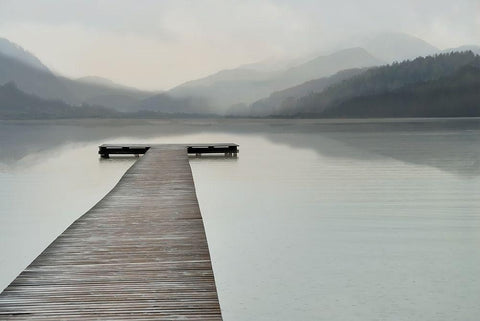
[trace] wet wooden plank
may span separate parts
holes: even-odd
[[[0,294],[0,320],[221,320],[221,314],[204,227],[195,192],[186,146],[155,145],[130,168],[111,192],[94,207],[75,222],[62,234]]]

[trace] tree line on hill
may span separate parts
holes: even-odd
[[[421,57],[413,60],[369,69],[360,74],[332,85],[321,92],[309,94],[300,98],[292,100],[285,100],[279,105],[277,110],[268,116],[285,117],[443,117],[450,116],[455,117],[477,115],[480,107],[480,100],[475,90],[480,91],[479,83],[480,77],[480,56],[470,52],[440,54],[435,56]]]

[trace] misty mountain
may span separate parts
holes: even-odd
[[[103,107],[96,107],[84,105],[82,106],[72,106],[59,100],[47,100],[31,94],[28,94],[20,90],[12,81],[0,87],[0,119],[28,119],[63,118],[86,118],[113,117],[119,113]]]
[[[270,57],[266,59],[252,63],[242,65],[235,69],[252,70],[264,72],[269,72],[280,71],[292,68],[306,62],[311,60],[319,55],[312,55],[312,57],[306,57],[288,58]]]
[[[74,95],[75,99],[72,103],[77,103],[98,104],[121,111],[129,111],[142,100],[154,94],[151,92],[147,92],[123,86],[117,86],[103,83],[72,80],[64,77],[60,77],[62,82],[69,92],[70,92]]]
[[[18,87],[23,91],[45,99],[56,99],[64,101],[70,104],[76,105],[84,103],[89,104],[101,105],[123,111],[127,111],[142,100],[156,93],[153,92],[147,92],[125,86],[119,85],[107,79],[98,77],[88,77],[75,80],[53,74],[50,70],[43,65],[40,60],[20,47],[4,39],[0,39],[0,74],[0,85],[10,82],[15,82]]]
[[[152,94],[150,95],[156,94],[161,92],[159,91],[152,92],[148,91],[142,91],[136,88],[120,84],[115,82],[110,79],[104,77],[96,76],[85,76],[74,80],[78,83],[80,83],[94,85],[104,87],[108,87],[114,89],[118,89],[126,91],[137,92],[142,92],[146,94]]]
[[[277,81],[284,86],[284,89],[304,82],[310,80],[330,76],[340,71],[348,69],[376,66],[383,64],[384,62],[378,59],[362,48],[352,48],[339,51],[329,55],[321,56],[295,67],[289,69],[280,76]]]
[[[167,92],[174,97],[180,98],[191,97],[201,98],[207,100],[209,104],[218,108],[219,110],[224,107],[238,102],[253,100],[258,96],[266,92],[271,92],[270,79],[274,78],[277,72],[265,72],[248,69],[232,69],[230,70],[223,70],[214,74],[198,80],[189,81]]]
[[[183,98],[173,98],[166,95],[153,92],[148,92],[117,84],[108,79],[94,76],[85,77],[75,80],[55,75],[46,68],[33,67],[31,63],[26,63],[24,57],[43,66],[39,60],[19,47],[5,40],[12,56],[6,56],[0,52],[0,85],[11,82],[15,83],[18,90],[31,95],[36,99],[44,99],[48,101],[57,101],[54,105],[59,107],[62,101],[67,105],[78,105],[82,104],[107,107],[123,112],[151,111],[163,113],[192,113],[207,112],[206,104],[203,99]],[[19,60],[15,55],[15,49],[19,56]],[[65,113],[59,110],[59,116]],[[22,97],[12,95],[11,97]],[[9,100],[9,105],[13,102]],[[33,117],[37,117],[34,112]]]
[[[234,113],[233,116],[237,116],[246,115],[248,111],[250,116],[264,116],[274,114],[283,107],[286,107],[297,99],[310,94],[322,92],[326,88],[334,84],[353,77],[365,71],[366,69],[356,68],[358,69],[350,69],[338,72],[332,76],[308,81],[303,84],[272,93],[270,96],[257,101],[252,104],[248,110],[245,106],[244,110],[236,110],[237,114]]]
[[[132,89],[134,88],[129,88],[126,86],[121,85],[116,83],[110,79],[102,77],[96,76],[87,76],[75,79],[78,82],[82,83],[86,83],[95,85],[99,85],[108,87],[117,88]]]
[[[99,104],[122,111],[127,111],[132,105],[136,104],[153,93],[138,90],[82,81],[77,81],[55,75],[47,69],[39,69],[31,66],[15,58],[0,54],[0,85],[13,81],[21,90],[45,99],[61,100],[71,104],[76,105],[84,103],[89,104]]]
[[[50,70],[35,56],[18,45],[13,43],[8,40],[4,38],[0,38],[0,54],[17,60],[22,62],[27,65],[34,68],[46,71]]]
[[[421,39],[404,33],[382,33],[364,41],[361,45],[364,48],[373,55],[389,63],[396,62],[401,62],[408,59],[412,59],[421,56],[426,56],[435,54],[440,52],[440,50],[432,45]]]
[[[0,86],[0,120],[17,119],[39,119],[92,118],[168,118],[175,117],[182,118],[213,117],[214,115],[206,113],[201,114],[197,112],[197,106],[191,106],[190,109],[186,108],[188,101],[184,101],[172,99],[167,96],[164,97],[165,101],[161,102],[163,109],[159,109],[155,104],[154,108],[148,109],[148,105],[144,105],[145,108],[130,112],[121,112],[101,106],[95,106],[83,104],[78,106],[73,106],[62,101],[45,99],[39,97],[22,91],[12,82]]]
[[[136,107],[141,103],[141,99],[138,97],[133,97],[130,95],[120,93],[118,94],[108,94],[104,95],[100,94],[100,95],[85,99],[83,102],[90,105],[103,106],[114,109],[121,112],[128,112],[136,109]]]
[[[478,55],[480,55],[480,46],[474,45],[465,45],[459,47],[442,50],[442,54],[443,53],[461,52],[470,51]]]
[[[297,115],[301,114],[308,115],[320,115],[327,112],[333,114],[331,110],[354,99],[373,96],[388,94],[414,84],[418,84],[436,80],[449,76],[462,69],[463,67],[472,65],[476,66],[480,66],[480,57],[471,52],[464,52],[462,53],[452,53],[418,58],[412,61],[406,61],[385,66],[372,68],[352,78],[333,85],[329,87],[322,92],[308,95],[288,104],[283,104],[278,114],[285,115]]]
[[[64,82],[48,70],[36,68],[20,60],[0,53],[0,85],[14,81],[20,89],[24,91],[46,99],[58,99],[74,103],[78,103],[74,96],[67,87]]]
[[[35,56],[7,40],[0,38],[0,85],[15,82],[18,90],[37,99],[42,99],[62,104],[57,100],[62,100],[65,106],[80,105],[104,106],[121,112],[171,115],[226,113],[232,115],[244,115],[248,111],[250,116],[313,114],[319,114],[330,108],[337,107],[354,98],[381,95],[392,92],[413,84],[435,80],[452,74],[476,59],[473,53],[449,54],[464,49],[480,52],[480,46],[466,46],[444,50],[448,54],[424,58],[419,58],[412,61],[365,70],[370,67],[381,65],[383,62],[363,48],[354,48],[338,51],[332,54],[319,56],[313,59],[281,60],[265,61],[230,70],[224,70],[204,78],[187,82],[167,92],[148,92],[121,85],[103,77],[89,76],[74,80],[54,74]],[[369,40],[366,47],[377,55],[387,59],[402,59],[438,49],[417,38],[402,34],[384,34]],[[107,115],[112,111],[105,108]],[[245,103],[252,103],[249,109]]]
[[[412,85],[381,94],[357,97],[344,102],[334,108],[328,109],[323,113],[321,117],[348,118],[419,117],[480,117],[480,66],[469,65],[462,68],[453,75],[435,80]]]
[[[321,56],[296,66],[281,71],[267,72],[249,69],[239,69],[225,70],[204,78],[188,82],[172,89],[168,93],[175,97],[200,97],[206,99],[213,107],[226,109],[225,108],[231,105],[239,103],[250,103],[268,95],[275,91],[282,90],[297,85],[310,80],[332,75],[339,71],[352,68],[376,66],[382,64],[382,61],[374,57],[362,48],[352,48],[333,53],[332,55]]]
[[[213,113],[213,111],[208,104],[205,99],[197,97],[173,97],[165,93],[161,93],[142,100],[132,107],[130,111],[134,112],[143,111],[151,111],[160,113],[173,114],[177,113],[184,114],[198,114],[203,113],[208,114]]]

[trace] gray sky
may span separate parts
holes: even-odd
[[[297,56],[338,47],[348,47],[349,38],[386,31],[406,32],[421,38],[440,48],[456,47],[465,44],[480,44],[480,0],[316,0],[107,0],[0,0],[0,36],[19,44],[36,55],[50,68],[67,76],[76,77],[91,75],[104,76],[120,83],[146,89],[165,89],[185,81],[201,77],[216,71],[272,57]]]

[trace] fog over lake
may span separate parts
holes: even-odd
[[[135,157],[113,157],[107,160],[98,159],[97,148],[102,143],[182,143],[233,142],[241,145],[238,158],[204,156],[190,159],[210,249],[223,317],[225,321],[246,320],[451,320],[476,321],[480,312],[480,197],[480,119],[418,119],[412,120],[162,120],[155,121],[123,120],[5,121],[0,124],[0,289],[4,288],[60,233],[104,196],[135,161]]]

